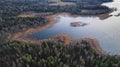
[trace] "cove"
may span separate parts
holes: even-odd
[[[112,54],[113,55],[118,54],[116,55],[120,55],[120,28],[119,29],[120,23],[120,16],[114,16],[116,15],[120,12],[120,8],[119,6],[120,4],[118,0],[115,0],[115,1],[111,3],[104,4],[102,5],[107,5],[107,6],[112,8],[113,7],[117,8],[118,10],[113,12],[113,13],[109,14],[112,15],[112,16],[108,18],[103,20],[98,17],[82,16],[74,17],[67,15],[58,15],[53,18],[56,20],[55,24],[51,27],[47,29],[42,31],[34,32],[33,34],[29,35],[28,34],[28,38],[36,39],[37,40],[42,39],[46,39],[53,36],[60,34],[69,34],[73,39],[86,38],[94,38],[99,41],[99,43],[102,49],[108,53]],[[76,27],[73,27],[69,24],[71,24],[71,22],[81,22],[89,24],[85,26]]]

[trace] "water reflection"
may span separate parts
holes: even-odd
[[[118,16],[119,17],[114,16],[114,15],[116,15],[120,12],[120,8],[119,6],[120,4],[118,0],[116,0],[112,3],[102,4],[110,7],[112,7],[110,8],[114,7],[118,9],[118,11],[115,11],[109,15],[108,13],[108,16],[111,16],[112,17],[110,17],[106,19],[101,18],[104,16],[98,17],[81,17],[83,16],[77,17],[73,17],[60,15],[56,16],[60,18],[59,19],[53,26],[53,27],[50,28],[39,32],[34,33],[31,35],[29,35],[30,38],[37,39],[43,39],[56,35],[64,33],[66,33],[70,35],[75,39],[84,38],[88,37],[97,39],[99,41],[100,45],[102,48],[102,49],[111,54],[119,54],[120,56],[120,36],[119,38],[120,34],[120,30],[119,25],[120,27],[120,21],[119,23],[120,17]],[[71,27],[70,24],[72,22],[81,22],[88,23],[90,24],[83,27]],[[110,15],[113,15],[113,16],[112,16]]]

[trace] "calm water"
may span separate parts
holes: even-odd
[[[110,7],[114,7],[118,8],[118,11],[111,13],[113,16],[109,18],[108,18],[104,20],[100,20],[99,17],[80,17],[82,16],[78,17],[74,18],[75,17],[64,16],[60,15],[56,17],[59,17],[59,21],[58,19],[57,23],[54,24],[53,27],[50,28],[46,30],[34,33],[33,34],[28,37],[30,37],[34,39],[45,39],[52,36],[63,33],[66,33],[70,35],[75,39],[84,38],[88,37],[97,39],[99,42],[102,49],[107,52],[111,54],[119,54],[120,56],[120,20],[119,22],[120,18],[120,17],[117,17],[113,15],[115,15],[119,13],[120,11],[120,5],[119,7],[120,3],[119,0],[115,0],[115,2],[105,4],[103,4],[108,6]],[[83,27],[71,27],[70,24],[72,22],[78,22],[78,21],[86,23],[88,23],[88,25]]]

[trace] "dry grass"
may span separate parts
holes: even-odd
[[[60,0],[50,0],[50,2],[55,2],[51,4],[48,4],[52,6],[57,5],[63,6],[66,5],[75,5],[75,3],[71,2],[63,2]]]
[[[35,14],[31,14],[29,15],[19,15],[18,17],[26,18],[27,17],[35,17]]]
[[[16,17],[23,17],[21,18],[32,17],[36,17],[46,15],[51,15],[53,13],[51,12],[44,12],[40,13],[32,12],[26,12],[22,13]]]
[[[38,14],[37,13],[31,12],[26,12],[25,13],[21,13],[21,14],[17,16],[19,17],[25,18],[28,17],[34,17]]]

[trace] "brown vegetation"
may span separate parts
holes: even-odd
[[[72,22],[70,25],[74,27],[77,27],[89,25],[87,23],[77,22]]]

